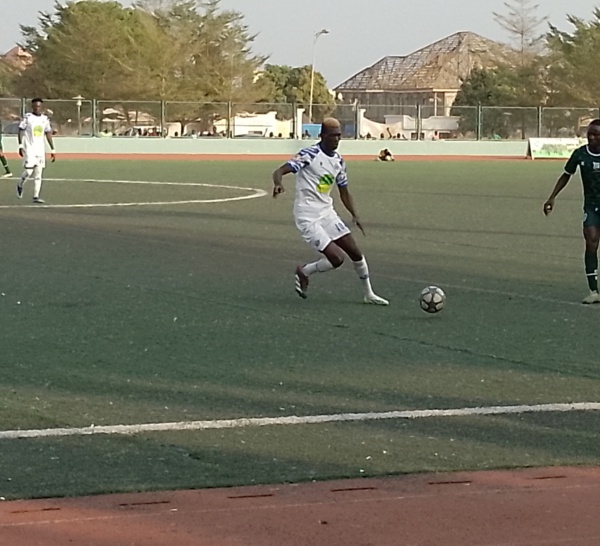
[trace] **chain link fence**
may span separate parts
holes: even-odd
[[[50,116],[55,134],[59,136],[204,138],[318,138],[321,124],[325,118],[334,117],[340,121],[344,138],[356,139],[441,140],[523,140],[535,138],[583,137],[590,121],[600,117],[600,108],[471,106],[362,104],[357,103],[314,104],[310,106],[285,103],[212,103],[200,102],[96,100],[77,97],[73,99],[44,101],[44,111]],[[0,98],[0,118],[3,134],[17,134],[19,121],[30,106],[30,99]]]

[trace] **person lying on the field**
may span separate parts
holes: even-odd
[[[377,159],[381,161],[394,161],[394,157],[392,153],[386,148],[380,151],[378,155]]]

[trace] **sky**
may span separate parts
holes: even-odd
[[[507,13],[503,0],[371,0],[367,2],[356,0],[221,0],[220,8],[235,10],[242,14],[251,34],[257,35],[252,46],[253,53],[268,56],[270,64],[295,66],[310,65],[315,56],[315,69],[323,74],[331,89],[387,55],[405,55],[456,32],[471,31],[497,41],[508,42],[509,36],[494,20],[493,12]],[[0,0],[0,52],[4,53],[21,39],[20,24],[37,26],[39,11],[52,11],[56,0]],[[539,16],[548,16],[550,23],[566,31],[573,30],[567,21],[567,13],[590,21],[595,8],[600,6],[600,0],[537,0]],[[315,33],[326,28],[330,33],[321,35],[315,42]],[[123,5],[129,5],[132,0],[122,0]]]

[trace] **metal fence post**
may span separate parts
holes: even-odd
[[[480,141],[482,137],[482,106],[480,102],[477,107],[476,122],[476,141]]]
[[[98,132],[97,115],[97,99],[92,99],[92,123],[91,132],[93,137],[97,136]]]
[[[420,105],[417,105],[417,115],[416,132],[417,132],[416,136],[416,140],[421,140],[422,118],[422,105],[418,104]]]
[[[543,129],[543,111],[542,106],[538,106],[537,109],[537,138],[541,138]]]
[[[233,110],[231,101],[230,101],[226,104],[228,105],[227,110],[227,138],[232,138],[233,134],[232,133],[232,122],[231,124]]]
[[[167,131],[165,131],[166,115],[166,104],[164,100],[160,100],[160,120],[161,136],[165,139],[167,135]]]

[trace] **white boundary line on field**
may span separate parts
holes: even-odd
[[[529,405],[476,407],[452,409],[407,410],[401,411],[354,413],[345,413],[324,415],[248,418],[139,424],[94,426],[75,428],[56,428],[32,430],[12,430],[0,431],[0,440],[9,440],[16,439],[100,435],[131,435],[155,432],[190,431],[199,431],[213,429],[229,429],[281,425],[298,425],[358,421],[369,421],[393,419],[415,419],[441,417],[455,417],[516,414],[585,411],[600,411],[600,403],[585,402],[581,403],[564,403]]]
[[[268,195],[266,191],[260,189],[240,186],[210,184],[204,183],[182,182],[137,181],[121,180],[76,179],[59,178],[49,178],[44,181],[55,182],[86,182],[110,184],[132,184],[153,185],[176,186],[187,186],[204,187],[237,190],[254,192],[248,195],[226,198],[191,200],[169,201],[113,203],[67,204],[0,205],[0,209],[44,208],[49,209],[82,208],[117,207],[145,206],[168,205],[195,204],[218,203],[236,201],[259,198]]]

